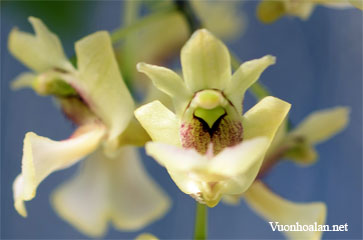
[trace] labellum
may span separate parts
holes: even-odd
[[[217,154],[226,147],[231,147],[241,142],[243,138],[243,129],[241,119],[238,115],[237,111],[231,103],[220,90],[208,89],[196,93],[187,108],[183,116],[180,131],[181,140],[183,148],[193,148],[204,155],[207,151],[209,147],[212,143],[214,156]]]

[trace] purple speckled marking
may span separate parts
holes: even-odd
[[[194,117],[190,123],[182,122],[180,130],[180,134],[183,148],[193,148],[204,155],[207,151],[208,147],[212,142],[213,146],[213,153],[217,154],[226,147],[230,147],[235,145],[241,142],[243,138],[243,130],[242,123],[235,120],[231,120],[227,114],[218,119],[211,129],[207,124],[201,119]]]

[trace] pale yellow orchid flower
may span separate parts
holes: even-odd
[[[156,64],[161,64],[173,57],[178,53],[182,45],[186,42],[190,35],[189,26],[184,16],[179,11],[174,11],[143,27],[128,36],[121,49],[120,56],[124,61],[123,62],[130,77],[133,77],[133,82],[135,89],[147,94],[147,90],[154,87],[148,85],[142,75],[138,75],[135,69],[135,65],[139,62],[146,62]],[[232,40],[242,35],[246,27],[246,20],[244,14],[240,9],[242,2],[238,1],[209,1],[191,0],[190,3],[203,26],[207,28],[219,37],[225,40]],[[173,5],[174,1],[154,1],[164,5]],[[125,5],[132,5],[136,2],[130,1],[125,1]],[[139,49],[142,44],[143,48]],[[152,4],[152,0],[148,3]],[[148,44],[145,45],[145,40]]]
[[[277,130],[290,108],[290,104],[273,97],[267,97],[262,100],[242,116],[242,103],[245,91],[255,82],[266,68],[275,62],[274,56],[266,56],[243,64],[232,76],[231,70],[230,57],[227,47],[207,30],[203,29],[195,32],[184,46],[181,52],[181,61],[184,80],[174,72],[166,68],[142,63],[138,64],[138,70],[148,75],[156,87],[171,97],[174,103],[175,113],[169,110],[158,101],[154,101],[139,108],[135,111],[135,115],[154,141],[146,144],[146,151],[165,167],[176,184],[183,192],[192,196],[211,207],[215,206],[224,194],[239,194],[245,192],[253,182],[258,172],[266,152]]]
[[[322,6],[339,9],[343,9],[355,7],[362,10],[363,8],[363,0],[278,0],[274,1],[270,0],[262,0],[257,9],[257,16],[260,21],[264,23],[271,23],[286,15],[286,16],[290,16],[297,17],[303,20],[306,20],[310,17],[316,6],[320,5]]]
[[[312,113],[308,116],[295,128],[287,133],[287,120],[282,124],[268,150],[263,165],[268,165],[271,160],[271,156],[273,156],[283,148],[285,152],[280,157],[290,159],[299,164],[306,165],[315,163],[317,156],[314,145],[327,140],[345,128],[349,120],[349,108],[345,107],[337,107],[318,111]],[[243,194],[225,196],[223,200],[229,204],[235,205],[239,204],[240,199],[243,197],[251,208],[268,221],[277,222],[283,225],[294,225],[297,221],[302,225],[313,225],[316,221],[319,226],[325,224],[326,208],[325,204],[321,202],[309,203],[295,203],[283,199],[275,194],[264,185],[260,180],[256,180],[252,185],[248,191]],[[292,231],[288,232],[282,232],[290,239],[320,239],[322,232],[302,231]]]
[[[288,133],[286,123],[285,121],[278,131],[277,137],[273,141],[269,150],[268,149],[267,157],[282,148],[286,148],[286,153],[281,157],[285,157],[298,163],[304,165],[308,165],[316,162],[318,155],[315,149],[315,145],[328,140],[346,128],[349,121],[349,107],[333,107],[335,108],[326,109],[314,112],[307,116],[303,121],[290,131]]]
[[[9,39],[9,48],[12,54],[36,73],[24,73],[15,83],[15,86],[32,86],[37,92],[56,95],[63,110],[79,127],[69,139],[58,141],[39,136],[32,132],[25,134],[21,174],[17,176],[13,185],[15,208],[22,216],[27,217],[24,201],[29,201],[35,197],[38,185],[49,175],[55,171],[72,166],[88,155],[90,155],[82,164],[79,174],[56,190],[52,198],[53,206],[60,216],[85,234],[96,237],[101,236],[106,232],[109,221],[119,230],[136,230],[163,216],[170,206],[169,198],[148,175],[142,165],[135,148],[123,146],[116,149],[121,143],[126,144],[128,128],[134,124],[131,120],[134,108],[134,102],[123,81],[114,55],[109,34],[105,32],[98,32],[84,38],[75,44],[77,59],[77,69],[72,66],[65,56],[63,49],[57,36],[49,31],[45,25],[38,19],[31,17],[30,21],[35,29],[35,36],[15,29],[11,33]],[[105,148],[109,154],[105,156]]]

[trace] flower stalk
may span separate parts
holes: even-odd
[[[207,222],[208,213],[207,215],[208,209],[208,208],[205,204],[197,203],[196,202],[196,207],[195,224],[194,239],[197,240],[203,240],[207,239],[207,227],[208,221]]]

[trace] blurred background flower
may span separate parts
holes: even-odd
[[[291,161],[276,166],[271,173],[264,177],[264,182],[276,193],[286,199],[299,202],[324,201],[328,207],[327,224],[348,224],[349,232],[325,232],[323,238],[362,238],[361,226],[362,198],[362,87],[362,12],[354,8],[339,11],[317,6],[308,21],[302,21],[297,18],[283,18],[272,25],[265,25],[258,21],[255,15],[258,1],[245,1],[242,7],[237,3],[238,14],[242,11],[248,23],[243,34],[227,45],[244,60],[259,58],[267,53],[277,57],[276,65],[265,72],[262,80],[274,95],[292,104],[290,116],[293,125],[297,126],[305,116],[314,111],[341,105],[351,107],[350,122],[347,129],[328,142],[316,146],[319,153],[319,161],[311,167],[299,168]],[[24,134],[29,131],[58,140],[67,138],[75,129],[54,106],[50,98],[40,98],[30,90],[25,90],[14,92],[10,90],[10,81],[20,73],[26,70],[7,50],[7,37],[14,25],[27,32],[31,31],[31,27],[26,20],[29,15],[41,18],[62,40],[68,57],[73,56],[73,43],[82,37],[98,30],[113,30],[119,27],[124,3],[115,1],[73,2],[66,1],[58,2],[40,2],[3,1],[1,7],[1,205],[1,238],[82,238],[86,237],[56,216],[49,203],[49,195],[54,187],[73,175],[77,167],[55,173],[39,186],[36,201],[28,202],[27,207],[29,217],[25,220],[17,214],[13,207],[12,190],[12,182],[20,170]],[[180,191],[171,180],[166,171],[141,150],[147,170],[160,185],[165,189],[174,202],[172,209],[163,219],[137,232],[120,232],[111,228],[106,238],[133,238],[142,232],[150,232],[161,238],[191,238],[193,233],[195,201]],[[281,233],[273,232],[265,220],[257,216],[244,203],[236,208],[222,203],[209,211],[209,238],[281,238]],[[245,110],[255,105],[255,99],[248,93],[245,99]]]

